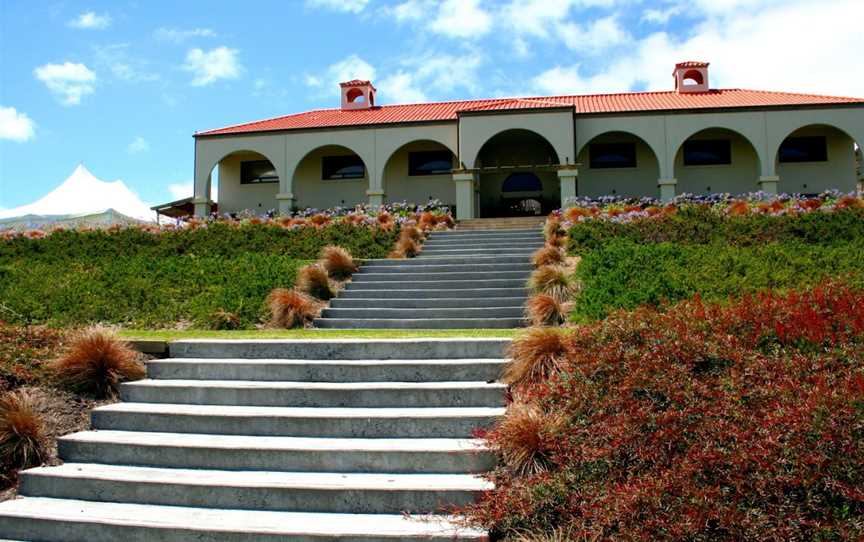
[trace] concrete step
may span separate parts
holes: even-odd
[[[447,339],[398,339],[376,340],[361,339],[311,340],[231,340],[206,339],[173,341],[169,345],[170,356],[178,358],[244,359],[345,360],[428,360],[486,358],[504,358],[504,351],[511,339],[486,338],[474,339]],[[525,288],[497,292],[519,296],[526,295]],[[406,294],[410,297],[415,297],[411,291],[395,292],[402,298]],[[479,290],[471,290],[480,293],[477,297],[486,297],[490,293]],[[427,296],[433,297],[436,291],[426,291]]]
[[[404,515],[256,511],[232,509],[215,509],[123,503],[106,503],[80,500],[29,497],[0,503],[0,531],[6,537],[28,540],[75,542],[116,542],[120,540],[131,542],[241,542],[291,542],[330,541],[361,542],[409,540],[444,542],[456,540],[487,540],[486,532],[460,528],[446,516],[430,518],[411,518]]]
[[[474,318],[522,318],[524,310],[522,306],[469,308],[460,307],[454,308],[379,308],[370,302],[369,308],[329,308],[322,311],[321,318],[330,319],[444,319],[451,318],[455,319]]]
[[[366,308],[372,306],[384,309],[389,308],[396,308],[407,309],[411,308],[422,309],[434,308],[503,307],[523,307],[528,297],[502,297],[463,299],[348,299],[339,297],[330,301],[331,308]]]
[[[481,280],[458,280],[454,279],[421,281],[417,280],[389,281],[370,281],[352,282],[347,285],[345,291],[350,292],[362,290],[457,290],[473,288],[480,289],[507,288],[523,288],[527,279],[515,278],[492,279],[488,278]]]
[[[352,283],[392,281],[418,281],[422,282],[431,281],[465,280],[480,281],[490,279],[516,279],[524,281],[528,279],[531,271],[499,271],[487,272],[483,271],[435,272],[421,271],[417,272],[413,270],[401,273],[380,273],[370,272],[354,275]]]
[[[370,266],[364,266],[354,275],[354,279],[369,274],[386,274],[413,273],[425,272],[434,273],[479,272],[491,273],[521,271],[529,274],[535,267],[527,261],[519,263],[494,263],[450,264],[434,263],[428,264],[422,261],[415,261],[410,265]]]
[[[394,382],[491,381],[498,377],[505,363],[504,359],[392,360],[353,360],[223,359],[172,358],[147,361],[147,372],[150,379],[185,380],[235,380],[313,382]]]
[[[472,248],[509,248],[507,247],[517,248],[534,247],[535,249],[544,246],[545,242],[542,238],[520,239],[506,239],[490,238],[486,239],[482,238],[461,239],[463,238],[451,239],[428,240],[423,245],[424,252],[434,248],[463,248],[467,249]]]
[[[505,234],[497,235],[473,235],[439,236],[432,236],[426,239],[424,245],[442,243],[457,245],[462,244],[470,244],[486,242],[508,242],[514,244],[538,242],[542,243],[546,241],[542,232],[539,231],[533,234],[527,234],[509,235]]]
[[[500,255],[517,256],[522,256],[527,259],[532,254],[536,251],[539,246],[513,246],[509,245],[498,247],[483,247],[481,246],[469,248],[431,247],[428,249],[424,248],[417,258],[419,259],[425,256],[431,257],[448,256],[458,257],[459,256],[496,256]]]
[[[121,399],[130,402],[217,405],[318,407],[399,407],[407,405],[427,407],[452,406],[481,406],[496,407],[504,404],[504,386],[500,384],[488,384],[484,382],[425,382],[411,383],[389,382],[356,383],[276,382],[197,380],[156,380],[148,379],[121,384]]]
[[[319,328],[344,329],[486,329],[513,329],[525,326],[525,321],[521,318],[454,318],[432,319],[360,319],[320,318],[315,320],[314,325]]]
[[[431,513],[442,511],[445,506],[462,506],[472,503],[481,492],[492,488],[492,484],[475,475],[461,474],[391,474],[304,472],[233,471],[197,469],[173,469],[133,466],[67,463],[61,466],[30,469],[22,474],[19,494],[28,497],[44,497],[120,503],[132,503],[226,509],[374,514]]]
[[[407,298],[416,299],[458,299],[468,301],[479,298],[527,297],[528,291],[524,284],[519,287],[497,287],[493,288],[481,287],[467,289],[413,289],[409,290],[395,289],[359,289],[345,290],[339,294],[339,299],[403,299]],[[379,288],[384,288],[383,283],[379,283]]]
[[[472,436],[474,430],[491,426],[505,412],[503,407],[375,408],[325,408],[261,407],[144,403],[118,403],[99,407],[92,412],[92,427],[100,430],[264,436],[281,436],[335,438],[467,438]]]
[[[382,267],[403,266],[453,265],[491,264],[495,265],[500,264],[522,264],[529,263],[529,257],[523,254],[511,255],[469,256],[462,255],[456,256],[432,256],[427,254],[421,259],[416,258],[404,259],[390,259],[368,260],[364,261],[361,269],[369,269]]]
[[[494,466],[495,457],[483,448],[483,441],[472,439],[433,439],[419,438],[397,439],[319,438],[181,434],[173,433],[111,431],[87,431],[58,438],[59,455],[64,462],[226,470],[267,470],[289,472],[395,473],[457,474],[486,472]]]
[[[452,237],[467,235],[484,236],[488,235],[495,236],[503,236],[536,235],[542,232],[542,225],[517,228],[511,228],[504,230],[493,228],[482,229],[474,226],[468,227],[468,223],[462,223],[458,228],[450,230],[434,232],[430,237]]]

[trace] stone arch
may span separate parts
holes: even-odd
[[[702,128],[694,131],[680,141],[672,155],[674,175],[677,180],[677,193],[727,193],[738,194],[752,192],[759,189],[758,183],[764,162],[757,145],[748,137],[740,131],[730,127],[720,125]],[[719,165],[684,165],[684,147],[689,141],[710,140],[730,140],[730,163]]]
[[[295,163],[291,173],[291,187],[294,205],[299,208],[327,208],[335,206],[346,206],[351,207],[366,202],[366,191],[369,184],[370,170],[368,161],[359,153],[348,146],[336,143],[318,145],[308,150]],[[338,179],[324,179],[324,159],[334,157],[356,157],[363,164],[363,175],[359,177],[349,177]]]
[[[542,147],[544,153],[548,153],[550,159],[548,163],[553,164],[559,164],[558,152],[550,140],[541,134],[533,130],[522,128],[509,128],[498,132],[487,139],[479,149],[473,163],[468,167],[482,167],[484,151],[489,152],[489,146],[496,142],[500,142],[507,137],[511,140],[525,138]],[[512,160],[519,161],[520,155],[515,155]],[[531,162],[523,161],[520,165],[527,165]],[[547,160],[541,163],[546,164]],[[505,164],[508,165],[518,165],[516,164]]]
[[[655,149],[644,137],[632,131],[623,130],[610,130],[594,135],[580,146],[577,160],[581,165],[579,170],[578,191],[579,196],[597,197],[605,195],[612,195],[628,197],[656,197],[658,193],[657,182],[661,175],[661,159]],[[631,143],[635,143],[636,159],[636,167],[608,168],[592,168],[590,157],[591,144],[596,143]]]
[[[779,178],[779,187],[781,192],[815,194],[834,188],[848,193],[855,190],[858,180],[857,161],[861,143],[845,129],[827,121],[803,124],[786,132],[782,138],[772,143],[773,166]],[[781,150],[788,139],[795,137],[807,138],[811,137],[825,138],[825,160],[793,162],[781,162]]]
[[[214,171],[218,170],[218,188],[222,201],[231,202],[231,206],[221,206],[221,212],[238,212],[247,210],[260,214],[276,210],[277,206],[276,199],[283,173],[280,163],[273,155],[252,146],[240,146],[232,150],[224,152],[215,159],[208,159],[199,166],[200,170],[196,173],[194,194],[196,203],[214,200],[212,190]],[[242,184],[241,176],[242,162],[267,160],[275,173],[275,182],[264,182],[253,184]]]
[[[437,199],[448,205],[455,205],[455,187],[453,183],[451,171],[434,174],[418,175],[409,175],[410,157],[411,152],[446,151],[450,156],[450,169],[458,167],[457,156],[452,147],[441,141],[431,138],[419,138],[399,142],[397,147],[395,143],[387,153],[385,159],[381,161],[380,177],[382,191],[385,192],[389,201],[404,201],[421,204],[431,199]]]

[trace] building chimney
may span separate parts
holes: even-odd
[[[341,91],[341,109],[346,111],[351,110],[363,110],[375,107],[375,95],[377,91],[370,81],[358,80],[354,80],[346,82],[340,83]]]
[[[709,63],[693,61],[687,61],[676,64],[673,75],[675,82],[675,89],[679,94],[690,93],[700,93],[709,91],[708,69]]]

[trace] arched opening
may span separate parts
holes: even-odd
[[[475,166],[478,172],[479,182],[479,198],[480,216],[485,217],[511,216],[525,214],[539,205],[541,215],[560,207],[560,184],[555,167],[559,162],[559,158],[554,148],[546,138],[532,131],[521,129],[511,129],[499,133],[486,141],[478,154]],[[509,179],[523,179],[515,182],[525,182],[526,176],[513,177],[525,174],[533,175],[540,183],[540,192],[528,198],[536,202],[527,209],[520,202],[526,199],[525,194],[518,191],[505,191],[505,185]]]
[[[364,103],[364,96],[362,90],[356,88],[352,88],[347,92],[346,96],[348,103]]]
[[[366,191],[368,187],[368,171],[365,163],[359,155],[347,147],[336,145],[326,145],[310,151],[298,164],[294,172],[292,185],[296,208],[301,209],[311,208],[322,209],[339,206],[351,207],[367,201]]]
[[[279,173],[275,165],[264,155],[256,151],[242,150],[233,152],[223,157],[214,167],[211,173],[211,195],[215,194],[214,200],[220,202],[219,213],[233,213],[250,212],[260,215],[272,212],[277,208],[276,196],[279,191]]]
[[[682,143],[676,153],[674,169],[677,182],[677,192],[697,194],[728,193],[735,195],[752,192],[759,189],[758,183],[760,168],[759,158],[754,146],[748,139],[739,133],[725,128],[709,128],[695,133]]]
[[[700,85],[704,84],[704,78],[702,74],[699,70],[688,70],[683,76],[683,83],[686,85]]]
[[[455,186],[452,180],[452,171],[456,163],[454,154],[448,147],[436,141],[428,140],[417,140],[402,145],[389,156],[383,170],[383,187],[388,201],[394,202],[403,201],[420,204],[436,199],[447,205],[455,205]]]
[[[780,179],[779,190],[788,193],[817,194],[832,189],[848,192],[856,190],[859,174],[858,155],[860,151],[855,140],[844,131],[830,125],[816,124],[802,127],[790,133],[779,146],[775,155],[776,172]]]
[[[509,175],[502,184],[502,195],[509,206],[507,215],[514,216],[524,215],[529,216],[536,216],[542,214],[543,208],[542,202],[543,192],[543,184],[539,177],[533,172],[517,172]]]
[[[577,161],[581,164],[577,185],[578,195],[595,198],[610,195],[625,197],[654,197],[658,196],[657,181],[660,176],[658,159],[653,149],[640,137],[628,132],[614,131],[598,135],[585,144],[580,150]]]

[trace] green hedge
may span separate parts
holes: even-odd
[[[318,256],[322,247],[333,244],[345,247],[357,258],[383,258],[392,247],[398,232],[341,223],[318,229],[310,227],[287,229],[272,225],[252,224],[232,226],[222,222],[192,230],[178,230],[155,234],[131,228],[118,231],[56,232],[42,239],[16,238],[0,242],[0,319],[16,323],[40,323],[69,326],[103,323],[142,327],[172,327],[185,321],[199,327],[209,327],[214,311],[221,310],[236,314],[244,328],[252,328],[266,316],[264,300],[272,288],[293,286],[297,268]]]
[[[698,293],[706,300],[716,300],[764,289],[783,289],[808,286],[826,277],[844,277],[856,284],[864,285],[864,238],[837,244],[812,244],[799,240],[744,247],[715,242],[710,244],[692,245],[677,243],[640,244],[626,238],[608,241],[601,246],[584,254],[575,275],[583,287],[577,298],[573,317],[576,321],[603,318],[614,309],[630,309],[643,305],[657,305],[689,298]]]
[[[727,216],[707,206],[689,205],[681,208],[674,214],[622,223],[609,220],[589,220],[575,224],[568,230],[569,240],[568,251],[574,254],[580,254],[600,248],[612,240],[621,239],[639,243],[657,243],[668,242],[684,244],[697,244],[722,243],[743,247],[756,246],[771,242],[796,241],[812,244],[841,243],[864,238],[864,209],[851,208],[829,212],[818,211],[797,215],[783,215],[777,216],[754,214],[743,216]]]

